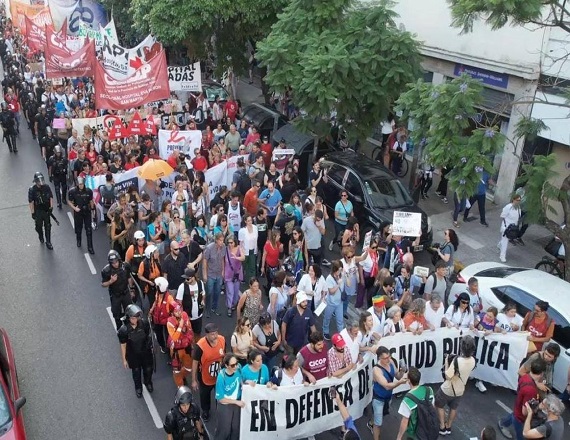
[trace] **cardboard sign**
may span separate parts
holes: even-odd
[[[406,212],[400,211],[395,211],[393,216],[392,233],[394,235],[399,235],[409,237],[417,237],[421,236],[421,225],[422,221],[421,217],[421,213]]]

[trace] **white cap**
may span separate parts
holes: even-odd
[[[296,303],[299,304],[303,302],[308,300],[308,297],[304,291],[298,291],[296,295]]]
[[[145,237],[145,233],[140,230],[139,230],[135,232],[134,235],[135,240],[140,239],[144,239]]]

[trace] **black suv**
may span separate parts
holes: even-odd
[[[381,164],[363,155],[351,151],[327,153],[321,161],[321,166],[327,170],[328,181],[325,185],[325,194],[324,201],[327,208],[333,211],[336,204],[340,199],[340,190],[346,190],[353,205],[355,215],[359,221],[362,239],[368,230],[378,231],[381,223],[385,221],[392,221],[394,211],[422,213],[422,234],[418,251],[431,245],[433,237],[430,220],[423,210],[416,205],[407,190],[393,173]]]

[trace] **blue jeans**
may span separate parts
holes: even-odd
[[[513,426],[515,433],[515,438],[518,440],[524,440],[523,432],[524,424],[519,421],[515,418],[513,413],[507,415],[500,420],[501,425],[505,427]]]
[[[327,305],[324,312],[323,327],[323,334],[329,334],[329,330],[330,322],[334,312],[335,315],[337,330],[340,333],[344,327],[343,316],[343,303],[341,302],[337,305]]]
[[[223,282],[223,277],[214,277],[208,276],[206,284],[206,310],[217,310],[218,308],[219,297]]]

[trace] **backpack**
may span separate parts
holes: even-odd
[[[426,390],[425,398],[421,400],[419,399],[410,392],[409,392],[404,396],[416,403],[417,421],[415,431],[415,440],[437,440],[439,436],[439,422],[436,408],[430,400],[430,398],[433,394],[431,388],[427,387]]]
[[[247,172],[243,172],[238,181],[236,187],[237,191],[241,193],[242,197],[243,195],[244,197],[248,190],[252,188],[252,183]]]
[[[458,365],[458,355],[454,354],[449,354],[447,359],[448,359],[450,363],[453,363],[454,369],[454,376],[458,376],[461,380],[461,376],[460,371]],[[446,369],[445,366],[445,359],[444,361],[441,370],[442,376],[444,381],[448,380],[447,376],[445,374]],[[455,397],[456,395],[455,390],[453,386],[453,384],[450,379],[450,383]],[[474,366],[473,369],[475,368]]]

